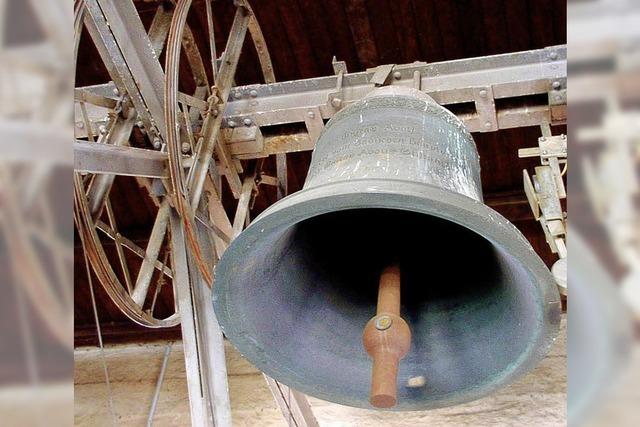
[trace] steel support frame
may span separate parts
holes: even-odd
[[[387,84],[414,87],[414,72],[420,75],[420,89],[433,97],[435,101],[444,106],[474,102],[476,114],[460,114],[461,118],[472,132],[487,132],[505,128],[538,125],[541,116],[549,113],[549,102],[524,112],[517,108],[491,108],[491,101],[519,98],[527,96],[552,94],[566,88],[566,46],[560,45],[541,49],[497,55],[432,63],[428,64],[423,62],[393,66],[393,77]],[[319,110],[323,119],[328,119],[345,106],[362,98],[377,86],[372,80],[381,66],[364,72],[268,84],[242,86],[234,88],[231,99],[225,111],[225,126],[229,126],[229,122],[242,123],[247,119],[254,125],[265,126],[306,121],[309,112]]]
[[[171,209],[170,217],[172,250],[174,267],[174,279],[176,283],[176,299],[181,317],[181,327],[192,425],[201,426],[231,427],[231,410],[229,398],[223,336],[212,308],[210,290],[200,275],[192,260],[187,253],[186,238],[182,221],[175,210]]]
[[[519,127],[538,126],[544,122],[554,125],[565,123],[567,67],[565,44],[536,50],[426,64],[422,62],[393,66],[393,76],[387,84],[414,87],[418,75],[420,89],[457,114],[471,132],[486,132]],[[365,96],[377,86],[372,81],[377,69],[362,72],[283,82],[234,87],[223,115],[222,129],[233,159],[250,159],[313,149],[323,121],[332,117],[337,111]],[[259,127],[297,123],[305,125],[307,132],[263,137]],[[87,91],[108,97],[110,84],[81,88]],[[104,117],[104,107],[89,108],[89,117]],[[254,128],[253,132],[238,132],[245,128]],[[466,107],[463,112],[458,112],[461,105]],[[246,138],[250,134],[255,134],[254,138]]]

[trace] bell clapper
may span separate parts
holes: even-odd
[[[364,328],[363,341],[365,349],[373,360],[370,402],[375,408],[391,408],[397,404],[397,378],[399,361],[408,353],[411,341],[411,332],[405,320],[400,317],[400,269],[398,264],[392,264],[384,269],[380,277],[376,316],[371,319]]]

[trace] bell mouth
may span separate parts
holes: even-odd
[[[342,404],[368,408],[371,362],[362,345],[362,329],[375,313],[379,273],[389,262],[399,262],[402,276],[402,315],[412,330],[412,347],[400,364],[398,379],[398,404],[393,410],[418,410],[452,405],[480,398],[530,369],[544,356],[555,335],[559,321],[559,296],[548,270],[513,225],[486,206],[467,197],[422,184],[363,180],[311,188],[290,196],[263,213],[229,248],[215,271],[214,308],[225,334],[247,359],[270,376],[306,394]]]

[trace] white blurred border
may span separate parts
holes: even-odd
[[[640,425],[638,404],[640,396],[635,380],[640,372],[640,354],[637,337],[640,308],[640,211],[639,207],[640,114],[640,2],[624,0],[568,1],[568,80],[569,129],[572,144],[569,148],[569,216],[572,226],[568,241],[569,263],[569,364],[568,411],[569,425],[582,426]]]
[[[69,425],[73,418],[73,352],[73,240],[71,175],[73,158],[72,93],[74,72],[72,59],[73,35],[73,3],[66,0],[0,0],[0,272],[0,287],[3,296],[0,300],[0,337],[2,341],[0,353],[0,423],[4,426]]]

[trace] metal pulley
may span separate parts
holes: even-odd
[[[419,410],[453,405],[479,398],[525,374],[545,355],[556,334],[560,318],[560,300],[552,275],[523,236],[513,225],[482,202],[479,159],[473,139],[459,119],[418,90],[390,86],[374,90],[369,96],[341,110],[328,122],[317,143],[304,189],[267,208],[231,245],[216,268],[212,303],[226,336],[248,360],[271,377],[303,393],[350,406]],[[396,344],[381,356],[380,341],[388,321]],[[402,292],[384,298],[383,279],[402,282]],[[393,375],[376,376],[376,364],[382,360],[382,368],[398,365]],[[383,278],[393,267],[396,279]],[[382,299],[393,307],[380,310]]]

